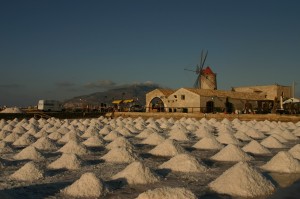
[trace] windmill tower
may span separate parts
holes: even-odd
[[[216,73],[213,72],[209,66],[208,65],[205,69],[204,66],[205,62],[207,57],[208,51],[204,52],[202,49],[200,60],[200,64],[197,64],[196,66],[196,70],[185,69],[185,70],[194,72],[197,74],[197,78],[194,84],[194,88],[207,89],[209,89],[216,90],[217,88]]]

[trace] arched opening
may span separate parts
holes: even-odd
[[[149,108],[149,112],[165,112],[165,107],[163,101],[158,97],[153,98],[150,102]]]
[[[210,113],[214,112],[214,102],[212,101],[207,101],[206,104],[206,113]]]

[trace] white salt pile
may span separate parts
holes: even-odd
[[[153,132],[154,134],[154,130],[148,129],[144,129],[142,132],[135,136],[137,138],[144,139],[151,135]]]
[[[288,152],[284,151],[280,151],[269,161],[264,165],[260,167],[262,168],[262,169],[273,172],[286,173],[300,173],[300,162],[296,159]]]
[[[210,158],[210,159],[218,161],[247,161],[254,160],[254,158],[248,155],[237,146],[230,144],[228,145],[216,154]]]
[[[27,134],[25,134],[20,137],[14,142],[13,143],[14,146],[18,146],[18,147],[31,145],[33,143],[36,141],[35,137],[31,136],[33,135]]]
[[[139,159],[138,157],[132,150],[124,148],[112,148],[108,153],[100,158],[108,162],[119,163],[130,163],[135,161]]]
[[[94,173],[84,173],[80,178],[71,185],[62,190],[61,191],[62,194],[73,197],[98,198],[105,195],[107,192],[107,190],[104,184],[101,179],[98,179]]]
[[[6,142],[0,141],[0,154],[5,153],[10,153],[14,151]]]
[[[211,150],[215,150],[222,149],[223,147],[223,145],[217,141],[215,137],[211,136],[213,137],[205,137],[203,138],[192,146],[194,148],[198,149]]]
[[[9,108],[5,108],[5,109],[0,112],[2,113],[26,113],[24,111],[17,107],[11,107]]]
[[[92,147],[100,147],[104,146],[104,142],[106,142],[98,135],[94,135],[96,136],[93,136],[89,138],[81,144],[84,144],[85,146]]]
[[[249,128],[245,133],[245,134],[254,139],[264,139],[266,137],[263,133],[258,130],[253,128]]]
[[[3,141],[9,143],[13,143],[14,142],[20,137],[19,134],[18,134],[14,132],[12,133],[11,133],[8,135],[7,135]]]
[[[225,144],[231,144],[239,146],[243,145],[242,144],[238,139],[233,136],[233,134],[229,133],[222,133],[216,138],[220,143]]]
[[[173,171],[184,172],[204,172],[208,169],[206,167],[198,162],[196,158],[190,155],[186,154],[179,154],[168,160],[170,161],[165,162],[159,166],[159,168],[164,169],[169,169]]]
[[[112,131],[102,139],[106,140],[104,141],[112,141],[116,139],[117,138],[122,136],[120,133],[114,130]]]
[[[168,139],[166,140],[160,144],[156,146],[156,147],[149,151],[150,154],[158,156],[174,156],[181,153],[185,153],[186,151],[178,144],[173,140]]]
[[[48,137],[48,134],[45,130],[41,130],[35,134],[34,137],[38,139],[39,138],[44,137]]]
[[[11,175],[10,174],[10,178],[15,180],[22,181],[34,181],[40,179],[44,177],[44,172],[35,165],[36,164],[32,162],[28,162],[22,167]]]
[[[275,133],[283,137],[284,139],[293,141],[298,140],[300,139],[292,133],[287,130],[284,131],[280,132],[278,132],[276,131]]]
[[[125,179],[128,184],[146,184],[153,183],[159,181],[159,177],[155,174],[147,167],[143,164],[141,162],[135,161],[129,165],[123,170],[112,177],[112,179]]]
[[[190,139],[188,139],[186,131],[185,131],[181,129],[172,129],[169,133],[169,139],[173,139],[179,141],[187,141]]]
[[[34,147],[33,146],[29,146],[25,148],[18,153],[13,157],[16,160],[34,160],[36,161],[43,160],[45,159],[43,155]]]
[[[253,139],[251,138],[243,132],[242,131],[238,131],[234,134],[234,138],[235,137],[239,140],[246,141],[250,141]]]
[[[75,154],[73,154],[63,153],[61,157],[56,160],[48,165],[48,168],[53,169],[66,169],[73,170],[80,169],[82,165],[82,162],[80,158]]]
[[[202,125],[195,131],[193,131],[193,134],[199,138],[209,137],[213,136],[211,129],[210,131],[208,127]]]
[[[99,132],[99,134],[103,135],[107,135],[108,134],[112,131],[112,127],[111,127],[108,125],[104,126]]]
[[[140,194],[139,195],[136,199],[197,199],[197,197],[189,190],[184,188],[180,188],[162,187],[161,188],[157,188],[152,190],[149,190]]]
[[[260,144],[267,148],[286,148],[286,146],[280,142],[275,138],[271,136],[270,136],[266,138],[261,141]]]
[[[158,145],[165,141],[165,138],[156,132],[153,133],[146,138],[146,139],[141,142],[142,144],[153,145]]]
[[[284,143],[288,143],[288,141],[280,135],[278,134],[274,134],[276,133],[269,135],[277,139],[279,142]]]
[[[63,143],[64,144],[72,140],[78,142],[80,142],[81,138],[80,140],[80,135],[79,135],[75,132],[73,131],[71,131],[66,134],[61,137],[63,138],[61,138],[56,142],[61,143]]]
[[[270,195],[275,189],[274,185],[269,181],[260,173],[255,169],[248,164],[244,162],[240,162],[235,165],[229,169],[225,171],[222,175],[208,185],[211,189],[221,194],[228,194],[233,196],[242,197],[252,197],[252,198],[261,196],[266,195]]]
[[[62,134],[56,131],[54,132],[53,132],[47,136],[49,137],[47,138],[51,138],[49,139],[56,141],[62,138],[63,137]]]
[[[252,141],[243,147],[242,150],[246,152],[253,153],[251,154],[266,155],[271,154],[271,151],[265,147],[263,146],[255,140],[252,140]]]
[[[298,144],[296,145],[289,150],[288,152],[295,158],[299,160],[300,160],[300,144]]]
[[[105,147],[108,149],[118,148],[119,147],[123,148],[132,149],[130,150],[134,149],[134,147],[126,138],[122,137],[119,137],[117,138]]]
[[[86,147],[82,144],[75,141],[71,140],[58,150],[59,152],[66,153],[73,153],[79,155],[84,155],[89,154],[89,152]]]
[[[40,138],[34,143],[31,145],[40,150],[51,151],[57,150],[57,146],[56,145],[52,140],[47,137],[42,137]]]

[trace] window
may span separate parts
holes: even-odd
[[[174,98],[177,98],[177,95],[174,95]]]
[[[181,95],[181,100],[185,100],[185,95]]]

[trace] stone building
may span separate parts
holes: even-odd
[[[146,94],[146,111],[149,112],[153,111],[176,112],[200,112],[204,113],[217,112],[225,112],[229,113],[234,112],[244,112],[248,113],[253,111],[260,112],[268,112],[277,108],[278,104],[278,100],[282,94],[289,98],[291,94],[291,87],[276,85],[272,85],[268,86],[235,87],[230,91],[207,89],[181,88],[176,90],[164,89],[156,89]]]

